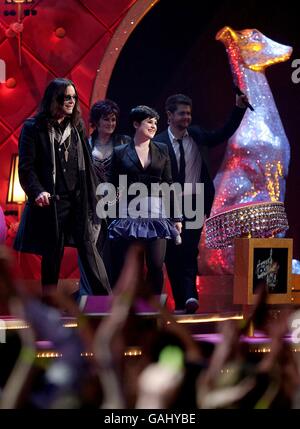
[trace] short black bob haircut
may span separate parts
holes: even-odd
[[[131,124],[135,122],[141,123],[144,120],[148,118],[154,118],[159,121],[159,115],[154,109],[144,105],[139,105],[131,110],[129,116]]]

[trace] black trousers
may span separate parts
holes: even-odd
[[[196,287],[196,279],[198,272],[198,266],[197,259],[199,251],[198,249],[202,228],[198,229],[186,229],[186,222],[184,219],[181,236],[182,244],[176,245],[173,240],[168,240],[165,261],[167,271],[170,282],[175,303],[176,310],[183,310],[185,307],[185,302],[190,298],[194,298],[198,299],[198,295]],[[195,200],[196,196],[193,194],[193,205],[195,208]]]
[[[162,291],[163,285],[164,283],[163,268],[166,250],[166,239],[156,239],[154,240],[145,240],[141,241],[144,246],[145,252],[145,259],[147,270],[147,282],[151,287],[154,294],[159,295]],[[111,245],[112,277],[112,286],[114,286],[119,277],[125,261],[127,251],[132,241],[123,239],[119,239],[117,240],[109,240]]]
[[[96,247],[99,254],[104,264],[105,268],[108,278],[110,284],[113,284],[112,277],[111,246],[110,240],[108,238],[108,233],[106,221],[102,221],[100,233],[97,240]],[[80,274],[79,291],[79,296],[86,295],[94,295],[93,290],[89,282],[84,269],[80,256],[78,258],[78,262]]]
[[[56,246],[50,248],[42,255],[41,274],[42,286],[46,289],[50,285],[57,285],[59,277],[61,263],[64,251],[65,237],[71,234],[74,239],[85,274],[92,293],[95,295],[106,295],[109,288],[109,283],[104,264],[96,248],[96,244],[89,241],[85,241],[78,228],[81,208],[78,197],[73,196],[62,197],[56,202],[58,222],[58,241]]]

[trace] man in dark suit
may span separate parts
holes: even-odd
[[[221,129],[208,132],[197,126],[191,126],[192,116],[192,99],[182,94],[176,94],[169,97],[166,101],[166,109],[169,126],[164,132],[155,136],[155,141],[167,143],[169,150],[173,182],[179,182],[183,187],[185,183],[192,183],[192,188],[183,190],[183,198],[191,198],[194,208],[196,201],[196,183],[204,183],[204,213],[208,218],[214,198],[214,188],[213,181],[210,175],[207,149],[223,142],[232,136],[240,124],[246,109],[247,97],[243,95],[236,97],[236,104],[228,121]],[[197,263],[198,249],[202,228],[190,229],[186,227],[187,218],[184,217],[182,233],[182,245],[177,245],[172,241],[168,242],[165,262],[175,302],[175,310],[179,312],[193,313],[197,311],[199,305],[196,287],[196,278],[198,271]]]
[[[100,222],[96,215],[96,187],[97,183],[79,109],[77,92],[74,83],[68,79],[58,78],[50,82],[45,91],[39,111],[35,117],[25,121],[19,140],[19,176],[21,185],[28,198],[21,220],[14,246],[16,250],[41,255],[41,278],[44,296],[57,286],[64,247],[69,245],[76,246],[93,294],[102,295],[110,292],[110,287],[102,259],[97,252],[94,233]]]

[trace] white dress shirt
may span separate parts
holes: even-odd
[[[202,160],[200,152],[195,142],[192,137],[188,133],[188,131],[186,131],[182,138],[183,146],[185,157],[185,183],[191,183],[192,185],[191,190],[190,188],[185,190],[184,194],[196,193],[196,183],[200,183]],[[168,134],[173,147],[174,152],[177,160],[178,170],[180,163],[180,154],[179,145],[178,141],[172,133],[169,126],[168,128]]]

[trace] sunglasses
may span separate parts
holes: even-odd
[[[64,97],[64,101],[70,101],[72,99],[76,102],[78,98],[78,96],[76,95],[72,96],[74,95],[65,95]]]

